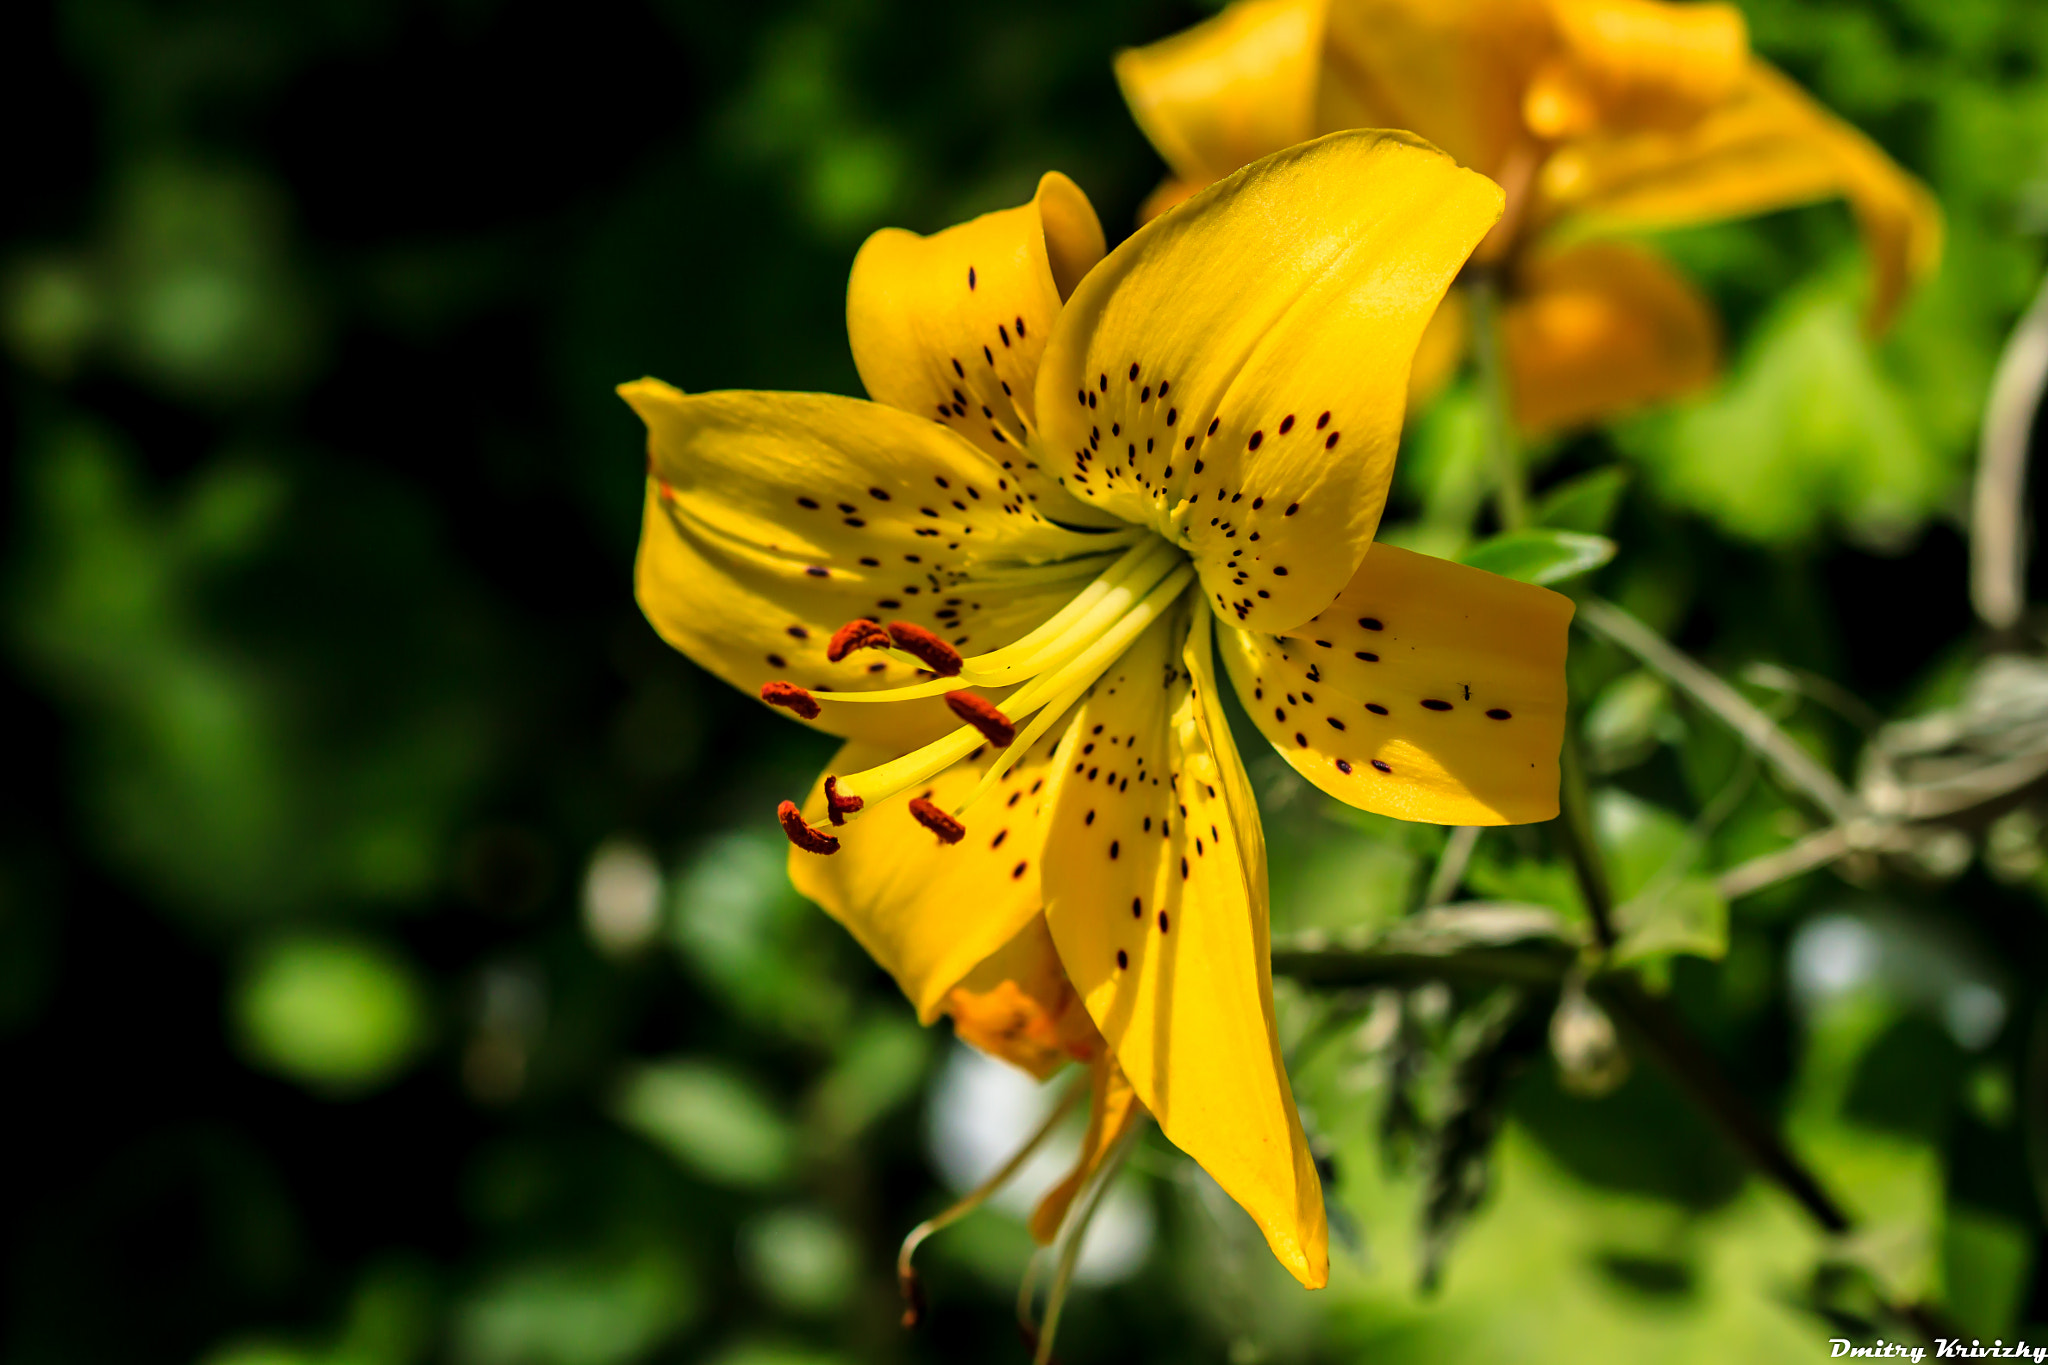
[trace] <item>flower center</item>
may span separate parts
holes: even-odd
[[[833,636],[833,659],[863,648],[885,649],[897,660],[938,675],[929,681],[880,691],[812,693],[782,681],[763,686],[762,699],[811,718],[828,705],[895,703],[943,695],[964,724],[931,743],[870,769],[826,778],[828,816],[835,826],[906,790],[926,783],[983,746],[996,745],[1004,751],[970,794],[947,813],[924,799],[912,803],[913,815],[949,843],[965,832],[958,816],[996,784],[1193,581],[1196,573],[1185,551],[1155,535],[1138,541],[1052,617],[1017,641],[979,655],[962,657],[941,639],[910,623],[851,622]],[[827,854],[837,850],[838,839],[805,823],[792,802],[785,802],[779,816],[794,845]],[[1016,688],[999,702],[967,688]]]

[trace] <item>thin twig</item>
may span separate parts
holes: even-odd
[[[1474,353],[1485,418],[1485,437],[1497,480],[1496,507],[1501,531],[1519,530],[1529,522],[1528,499],[1510,404],[1499,283],[1492,268],[1471,269],[1465,287],[1470,305]]]
[[[1421,908],[1425,909],[1446,903],[1455,895],[1468,867],[1482,831],[1480,826],[1459,826],[1452,829],[1446,841],[1421,903]]]
[[[1555,823],[1589,915],[1597,945],[1603,952],[1613,947],[1618,937],[1614,926],[1613,892],[1599,853],[1591,817],[1590,799],[1584,764],[1576,734],[1568,726],[1561,750],[1561,812]]]
[[[1621,608],[1590,594],[1580,599],[1576,620],[1585,627],[1627,651],[1681,689],[1735,731],[1789,785],[1801,791],[1837,821],[1846,821],[1858,814],[1857,803],[1842,783],[1788,736],[1774,721],[1730,686]]]
[[[2008,631],[2018,624],[2025,606],[2025,557],[2022,492],[2034,417],[2048,383],[2048,280],[2012,334],[1995,372],[1983,422],[1972,508],[1971,599],[1978,616],[1995,631]]]
[[[1715,885],[1724,900],[1733,900],[1833,862],[1851,851],[1852,845],[1846,827],[1834,826],[1811,835],[1786,847],[1744,862],[1722,873]]]

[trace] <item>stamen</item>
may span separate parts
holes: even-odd
[[[962,666],[962,657],[954,647],[925,628],[907,621],[894,621],[887,626],[888,633],[897,648],[919,659],[932,672],[942,677],[959,676]]]
[[[936,835],[942,843],[950,845],[957,843],[964,837],[965,827],[959,820],[943,811],[927,799],[920,797],[912,800],[909,804],[910,811],[917,820]]]
[[[1077,1078],[1068,1088],[1040,1126],[994,1174],[945,1210],[915,1227],[902,1243],[897,1262],[898,1281],[906,1304],[901,1324],[906,1328],[914,1327],[922,1317],[925,1305],[921,1285],[913,1265],[914,1254],[925,1239],[967,1216],[1010,1181],[1075,1108],[1088,1086]]]
[[[769,704],[786,708],[806,720],[813,719],[820,715],[821,708],[815,697],[805,689],[786,681],[772,681],[764,684],[760,690],[760,699]]]
[[[837,792],[837,776],[828,775],[823,783],[827,803],[828,815],[833,825],[843,825],[847,816],[861,810],[866,802],[858,796],[843,796]]]
[[[1087,1187],[1070,1207],[1060,1233],[1059,1248],[1053,1281],[1049,1290],[1045,1314],[1036,1332],[1034,1365],[1049,1365],[1062,1310],[1086,1232],[1109,1186],[1121,1169],[1144,1126],[1141,1119],[1130,1124],[1094,1173]]]
[[[969,691],[955,691],[945,694],[946,703],[960,719],[973,726],[994,746],[1005,749],[1015,740],[1016,727],[1000,709],[983,697]]]
[[[868,648],[888,649],[891,645],[890,633],[879,623],[870,618],[859,618],[844,625],[835,632],[828,643],[826,655],[829,662],[837,663],[855,651]]]
[[[794,801],[785,800],[778,806],[778,818],[789,841],[798,848],[814,854],[825,855],[836,853],[840,847],[840,841],[835,837],[813,827],[806,822]]]

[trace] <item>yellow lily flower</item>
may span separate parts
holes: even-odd
[[[1700,292],[1652,253],[1588,234],[1705,223],[1840,197],[1850,201],[1874,267],[1867,326],[1880,332],[1940,255],[1941,217],[1929,193],[1874,145],[1750,51],[1743,17],[1732,5],[1651,0],[1240,0],[1212,19],[1157,43],[1118,54],[1115,70],[1132,112],[1173,173],[1146,205],[1155,214],[1247,161],[1334,128],[1397,127],[1414,130],[1505,187],[1508,209],[1474,259],[1497,269],[1505,295],[1504,340],[1516,421],[1530,433],[1594,422],[1703,388],[1719,371],[1719,324]],[[1464,352],[1468,322],[1457,295],[1434,322],[1414,372],[1418,401],[1447,379]]]
[[[1014,962],[979,971],[1040,918],[1071,988],[1133,1098],[1253,1216],[1279,1260],[1310,1287],[1328,1275],[1323,1199],[1274,1036],[1262,828],[1212,664],[1217,649],[1252,721],[1305,778],[1348,804],[1413,820],[1498,825],[1555,815],[1569,600],[1544,590],[1373,542],[1397,448],[1411,355],[1439,299],[1503,206],[1499,188],[1407,134],[1345,132],[1286,150],[1227,177],[1108,253],[1094,209],[1071,180],[1048,173],[1031,202],[926,237],[887,229],[865,243],[849,279],[847,325],[868,400],[776,393],[685,394],[651,379],[620,388],[648,428],[650,468],[636,580],[641,606],[664,638],[717,675],[848,741],[803,804],[783,803],[793,879],[893,974],[926,1023],[950,1010],[969,1035],[1008,1037],[984,1009],[1045,995]],[[1056,1009],[1011,1031],[1049,1057],[1074,1039]]]

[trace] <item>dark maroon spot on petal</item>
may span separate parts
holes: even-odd
[[[1342,731],[1346,728],[1343,722],[1337,717],[1332,716],[1326,718],[1330,726],[1335,729]]]
[[[1389,765],[1378,759],[1373,759],[1371,762],[1374,768],[1383,773],[1391,773],[1392,769]]]
[[[1287,576],[1288,570],[1283,566],[1275,566],[1272,572],[1277,576]]]
[[[787,664],[783,657],[778,654],[771,653],[766,656],[766,660],[770,666],[779,669],[787,668]]]
[[[1109,850],[1109,859],[1114,860],[1118,858],[1120,847],[1120,841],[1112,841]]]
[[[1216,417],[1209,425],[1206,434],[1212,436],[1216,433],[1220,426],[1220,417]]]
[[[1022,878],[1028,865],[1026,861],[1021,861],[1013,867],[1011,876],[1013,880]]]
[[[1327,437],[1324,448],[1329,449],[1333,448],[1338,442],[1341,433],[1333,432]]]
[[[1288,433],[1292,428],[1295,422],[1295,418],[1292,414],[1288,414],[1281,422],[1278,429],[1279,434],[1284,435]]]
[[[808,566],[806,571],[809,576],[824,578],[829,576],[829,570],[820,566]]]
[[[1380,631],[1384,629],[1382,622],[1376,618],[1364,617],[1358,619],[1358,625],[1365,629],[1373,631]]]
[[[1352,773],[1352,766],[1347,759],[1340,758],[1335,761],[1335,765],[1341,773],[1348,775]]]
[[[1132,904],[1132,913],[1134,917],[1140,917],[1142,914],[1142,897],[1134,897]]]
[[[1425,699],[1420,702],[1424,708],[1441,712],[1447,712],[1453,709],[1452,704],[1446,701],[1435,699]]]
[[[1162,934],[1168,932],[1169,926],[1168,913],[1162,909],[1157,914],[1157,923]],[[1184,877],[1185,875],[1186,859],[1182,859]]]
[[[1356,651],[1354,657],[1362,661],[1369,662],[1379,662],[1379,656],[1375,653],[1364,651]]]
[[[1248,449],[1255,451],[1260,447],[1263,441],[1263,431],[1255,431],[1248,441]]]
[[[1116,954],[1117,965],[1120,970],[1128,968],[1128,959],[1126,950],[1119,949]]]
[[[1389,714],[1388,709],[1383,705],[1376,703],[1366,703],[1366,709],[1373,714],[1381,716],[1385,716]]]
[[[976,272],[974,267],[970,265],[968,272],[968,283],[971,291],[976,287]]]
[[[799,496],[796,501],[799,505],[810,510],[817,510],[820,505],[818,502],[806,496]]]
[[[1289,505],[1284,514],[1290,517],[1296,514],[1301,505],[1297,502]]]
[[[1499,708],[1489,709],[1485,714],[1489,717],[1496,720],[1506,720],[1511,718],[1511,712],[1505,709]]]

